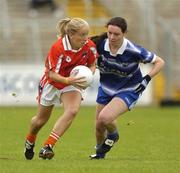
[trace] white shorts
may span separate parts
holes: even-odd
[[[50,84],[45,84],[45,86],[43,88],[41,95],[39,95],[39,103],[44,106],[49,106],[54,105],[58,103],[62,103],[60,101],[61,94],[65,93],[66,92],[73,91],[77,91],[81,93],[82,96],[83,91],[71,85],[69,86],[64,87],[64,88],[59,90],[59,89],[56,88]]]

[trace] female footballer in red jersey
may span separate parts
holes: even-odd
[[[38,108],[38,113],[32,118],[29,131],[26,138],[25,147],[25,155],[26,159],[31,160],[34,155],[34,148],[36,137],[39,131],[46,123],[50,117],[54,104],[58,102],[63,104],[64,112],[56,122],[50,134],[39,153],[39,157],[45,159],[50,159],[54,156],[53,147],[57,141],[65,132],[70,126],[77,113],[79,110],[82,98],[82,92],[81,88],[85,90],[84,83],[85,82],[84,78],[74,78],[70,76],[70,73],[73,68],[78,65],[85,65],[89,67],[94,74],[95,70],[95,65],[96,59],[98,55],[96,50],[95,45],[92,41],[88,39],[89,27],[87,22],[80,18],[75,18],[71,19],[63,19],[58,23],[57,28],[59,34],[59,38],[52,46],[50,50],[46,59],[45,66],[45,71],[44,75],[41,80],[39,86],[39,92],[38,99],[39,103]]]

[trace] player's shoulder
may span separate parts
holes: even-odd
[[[57,48],[62,48],[63,47],[62,38],[58,38],[52,45],[52,47]]]
[[[51,46],[51,51],[58,52],[62,52],[64,50],[62,40],[61,38],[57,39]]]
[[[146,49],[144,48],[140,45],[127,39],[126,38],[127,43],[126,50],[128,51],[140,53],[142,50],[142,49]]]
[[[96,47],[95,43],[90,39],[88,39],[86,45],[89,47],[93,47],[91,46]]]
[[[91,51],[94,50],[92,51],[96,50],[96,46],[94,42],[92,40],[88,39],[84,46],[83,45],[82,51],[86,50],[87,51]]]

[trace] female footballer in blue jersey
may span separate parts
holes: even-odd
[[[100,85],[98,91],[97,97],[96,120],[96,153],[90,156],[91,159],[100,159],[105,158],[106,153],[111,149],[115,142],[118,142],[119,136],[116,124],[116,119],[121,115],[134,107],[134,106],[152,78],[159,73],[162,68],[164,64],[163,59],[154,54],[150,52],[146,49],[136,44],[125,38],[125,35],[127,31],[127,24],[125,19],[120,17],[112,17],[108,22],[106,26],[107,28],[107,32],[99,36],[95,36],[91,38],[96,44],[99,55],[97,64],[100,71]],[[152,67],[149,72],[149,73],[143,76],[139,67],[140,63],[151,63]]]

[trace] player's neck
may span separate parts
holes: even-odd
[[[121,46],[114,45],[110,45],[110,50],[112,54],[116,54],[119,49]]]
[[[116,54],[120,47],[122,46],[123,42],[118,43],[120,44],[111,44],[109,45],[111,53],[114,54]]]

